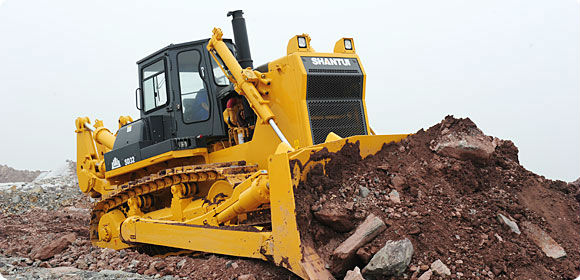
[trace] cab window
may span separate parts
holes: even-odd
[[[214,82],[219,86],[226,86],[230,84],[230,82],[228,78],[224,73],[220,67],[221,64],[229,73],[229,71],[226,65],[225,64],[219,55],[216,52],[215,57],[219,60],[219,64],[217,63],[213,57],[211,57],[212,70],[214,78]],[[236,51],[234,47],[229,44],[227,45],[231,53],[235,56],[236,56]]]
[[[145,111],[149,111],[162,106],[167,103],[167,90],[165,64],[164,60],[160,60],[142,69],[142,73],[143,81],[142,80],[143,96],[143,103]]]
[[[214,75],[214,80],[217,85],[222,86],[226,86],[230,84],[229,80],[220,67],[213,58],[211,60],[213,73]],[[217,59],[219,60],[221,65],[225,67],[225,65],[219,56],[216,54]]]
[[[179,79],[183,118],[184,122],[189,123],[203,121],[207,120],[209,117],[209,101],[208,94],[203,81],[200,71],[203,71],[203,67],[200,67],[201,57],[201,53],[196,50],[180,52],[177,57],[178,63]]]

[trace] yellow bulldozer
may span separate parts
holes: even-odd
[[[365,101],[365,74],[352,38],[340,38],[330,53],[315,52],[308,34],[293,36],[287,44],[287,55],[255,68],[251,56],[243,11],[231,11],[235,43],[231,40],[222,38],[222,30],[214,28],[212,38],[168,46],[138,61],[139,85],[135,93],[140,119],[134,120],[127,116],[119,117],[119,129],[114,135],[97,120],[92,124],[88,117],[76,118],[78,180],[81,191],[97,199],[91,212],[90,233],[92,243],[97,246],[115,249],[152,245],[265,260],[287,269],[304,279],[333,279],[325,263],[311,246],[301,238],[296,219],[295,191],[314,165],[325,164],[327,160],[310,156],[319,151],[337,152],[347,143],[359,142],[361,157],[376,153],[386,143],[403,139],[408,135],[375,135],[369,125]]]

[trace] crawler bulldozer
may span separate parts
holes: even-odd
[[[119,117],[119,127],[115,134],[103,126],[102,121],[81,117],[76,119],[77,151],[77,171],[80,190],[95,199],[90,219],[90,239],[95,246],[117,249],[152,245],[265,260],[287,269],[303,279],[332,279],[325,263],[313,248],[301,239],[297,224],[295,192],[314,165],[325,164],[327,160],[310,156],[319,151],[337,152],[347,143],[358,142],[363,157],[377,152],[385,143],[402,140],[408,135],[375,135],[369,125],[365,101],[365,84],[366,76],[352,38],[342,38],[337,41],[332,52],[315,52],[308,34],[296,35],[289,40],[285,56],[254,68],[243,13],[238,10],[230,13],[235,41],[223,38],[220,28],[214,28],[211,38],[168,46],[138,61],[139,86],[135,92],[136,106],[140,113],[138,121],[126,116]]]

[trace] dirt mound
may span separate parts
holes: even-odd
[[[17,170],[13,168],[6,165],[0,165],[0,183],[15,182],[30,182],[39,176],[38,175],[42,173],[42,171]]]
[[[303,239],[312,243],[322,256],[340,276],[345,269],[333,268],[332,251],[351,234],[352,227],[341,227],[341,221],[346,224],[359,223],[371,213],[381,218],[388,227],[372,241],[357,251],[357,257],[348,269],[357,265],[362,268],[377,251],[389,240],[410,239],[415,249],[408,274],[419,270],[439,259],[448,266],[454,276],[470,278],[486,277],[517,279],[574,279],[580,272],[580,226],[579,205],[574,196],[578,188],[565,182],[548,180],[524,169],[518,162],[518,151],[512,142],[486,136],[468,119],[458,119],[448,116],[440,123],[425,131],[421,130],[399,143],[387,143],[376,155],[360,159],[358,143],[350,143],[334,155],[322,150],[315,157],[330,159],[325,168],[315,166],[306,181],[296,190],[298,220]],[[563,248],[568,256],[558,259],[548,257],[534,242],[530,230],[534,225],[539,226]],[[499,213],[523,229],[521,234],[514,233],[498,218]],[[330,225],[328,215],[334,219]]]

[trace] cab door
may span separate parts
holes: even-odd
[[[178,123],[177,137],[205,136],[213,134],[210,120],[212,114],[215,109],[215,100],[212,99],[211,88],[207,83],[208,69],[205,62],[204,51],[199,44],[198,46],[188,47],[177,51],[175,56],[177,77],[176,90],[176,103],[180,104],[175,115]]]

